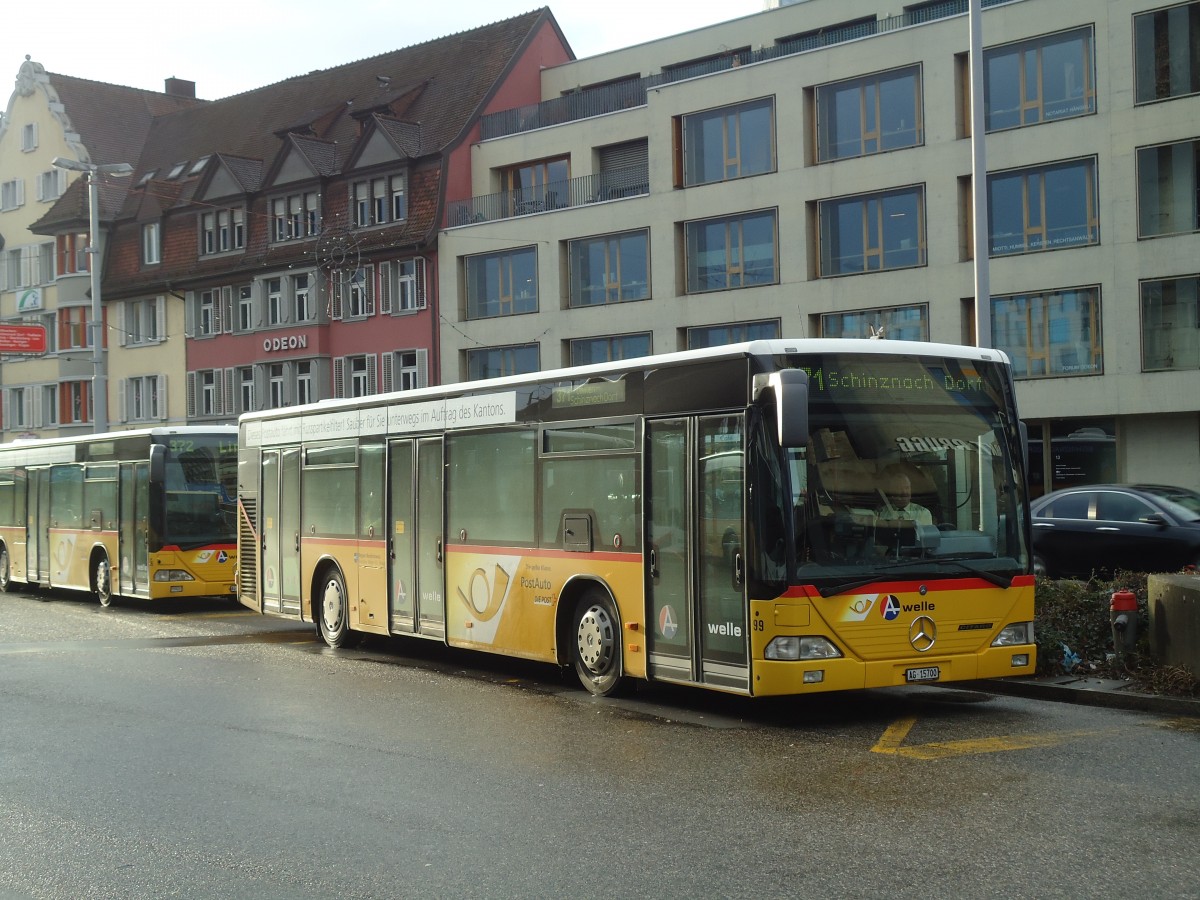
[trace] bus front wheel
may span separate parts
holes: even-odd
[[[572,657],[577,676],[587,690],[596,696],[611,696],[620,692],[623,686],[620,625],[610,598],[600,590],[589,590],[576,605],[573,621]]]
[[[341,648],[349,646],[351,642],[351,632],[349,628],[349,606],[344,579],[338,568],[329,568],[324,576],[319,597],[320,605],[319,613],[322,637],[330,648]]]
[[[0,592],[7,592],[10,584],[10,560],[8,551],[6,545],[0,545]]]
[[[93,580],[94,591],[101,607],[110,607],[113,599],[111,577],[111,569],[107,555],[100,552],[94,559]]]

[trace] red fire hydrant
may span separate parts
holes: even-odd
[[[1135,593],[1127,589],[1122,589],[1114,592],[1111,597],[1110,614],[1114,651],[1119,659],[1125,655],[1133,653],[1136,645],[1138,628],[1137,601]]]

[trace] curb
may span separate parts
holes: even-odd
[[[1151,694],[1136,690],[1130,683],[1114,680],[1066,676],[1052,679],[991,679],[969,682],[975,689],[991,693],[1018,696],[1035,699],[1128,710],[1195,717],[1200,718],[1200,699]]]

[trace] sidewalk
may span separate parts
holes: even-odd
[[[1073,675],[981,680],[969,683],[986,692],[1019,696],[1037,699],[1200,718],[1200,699],[1187,697],[1167,696],[1148,693],[1138,688],[1133,681]]]

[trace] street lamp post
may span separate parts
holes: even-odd
[[[85,251],[88,255],[91,293],[91,317],[90,328],[93,352],[92,396],[94,433],[100,433],[108,430],[107,399],[107,380],[103,348],[103,322],[99,244],[99,175],[126,176],[132,173],[133,167],[127,163],[98,164],[86,163],[57,156],[51,163],[57,168],[86,173],[88,188],[89,220],[89,244]]]

